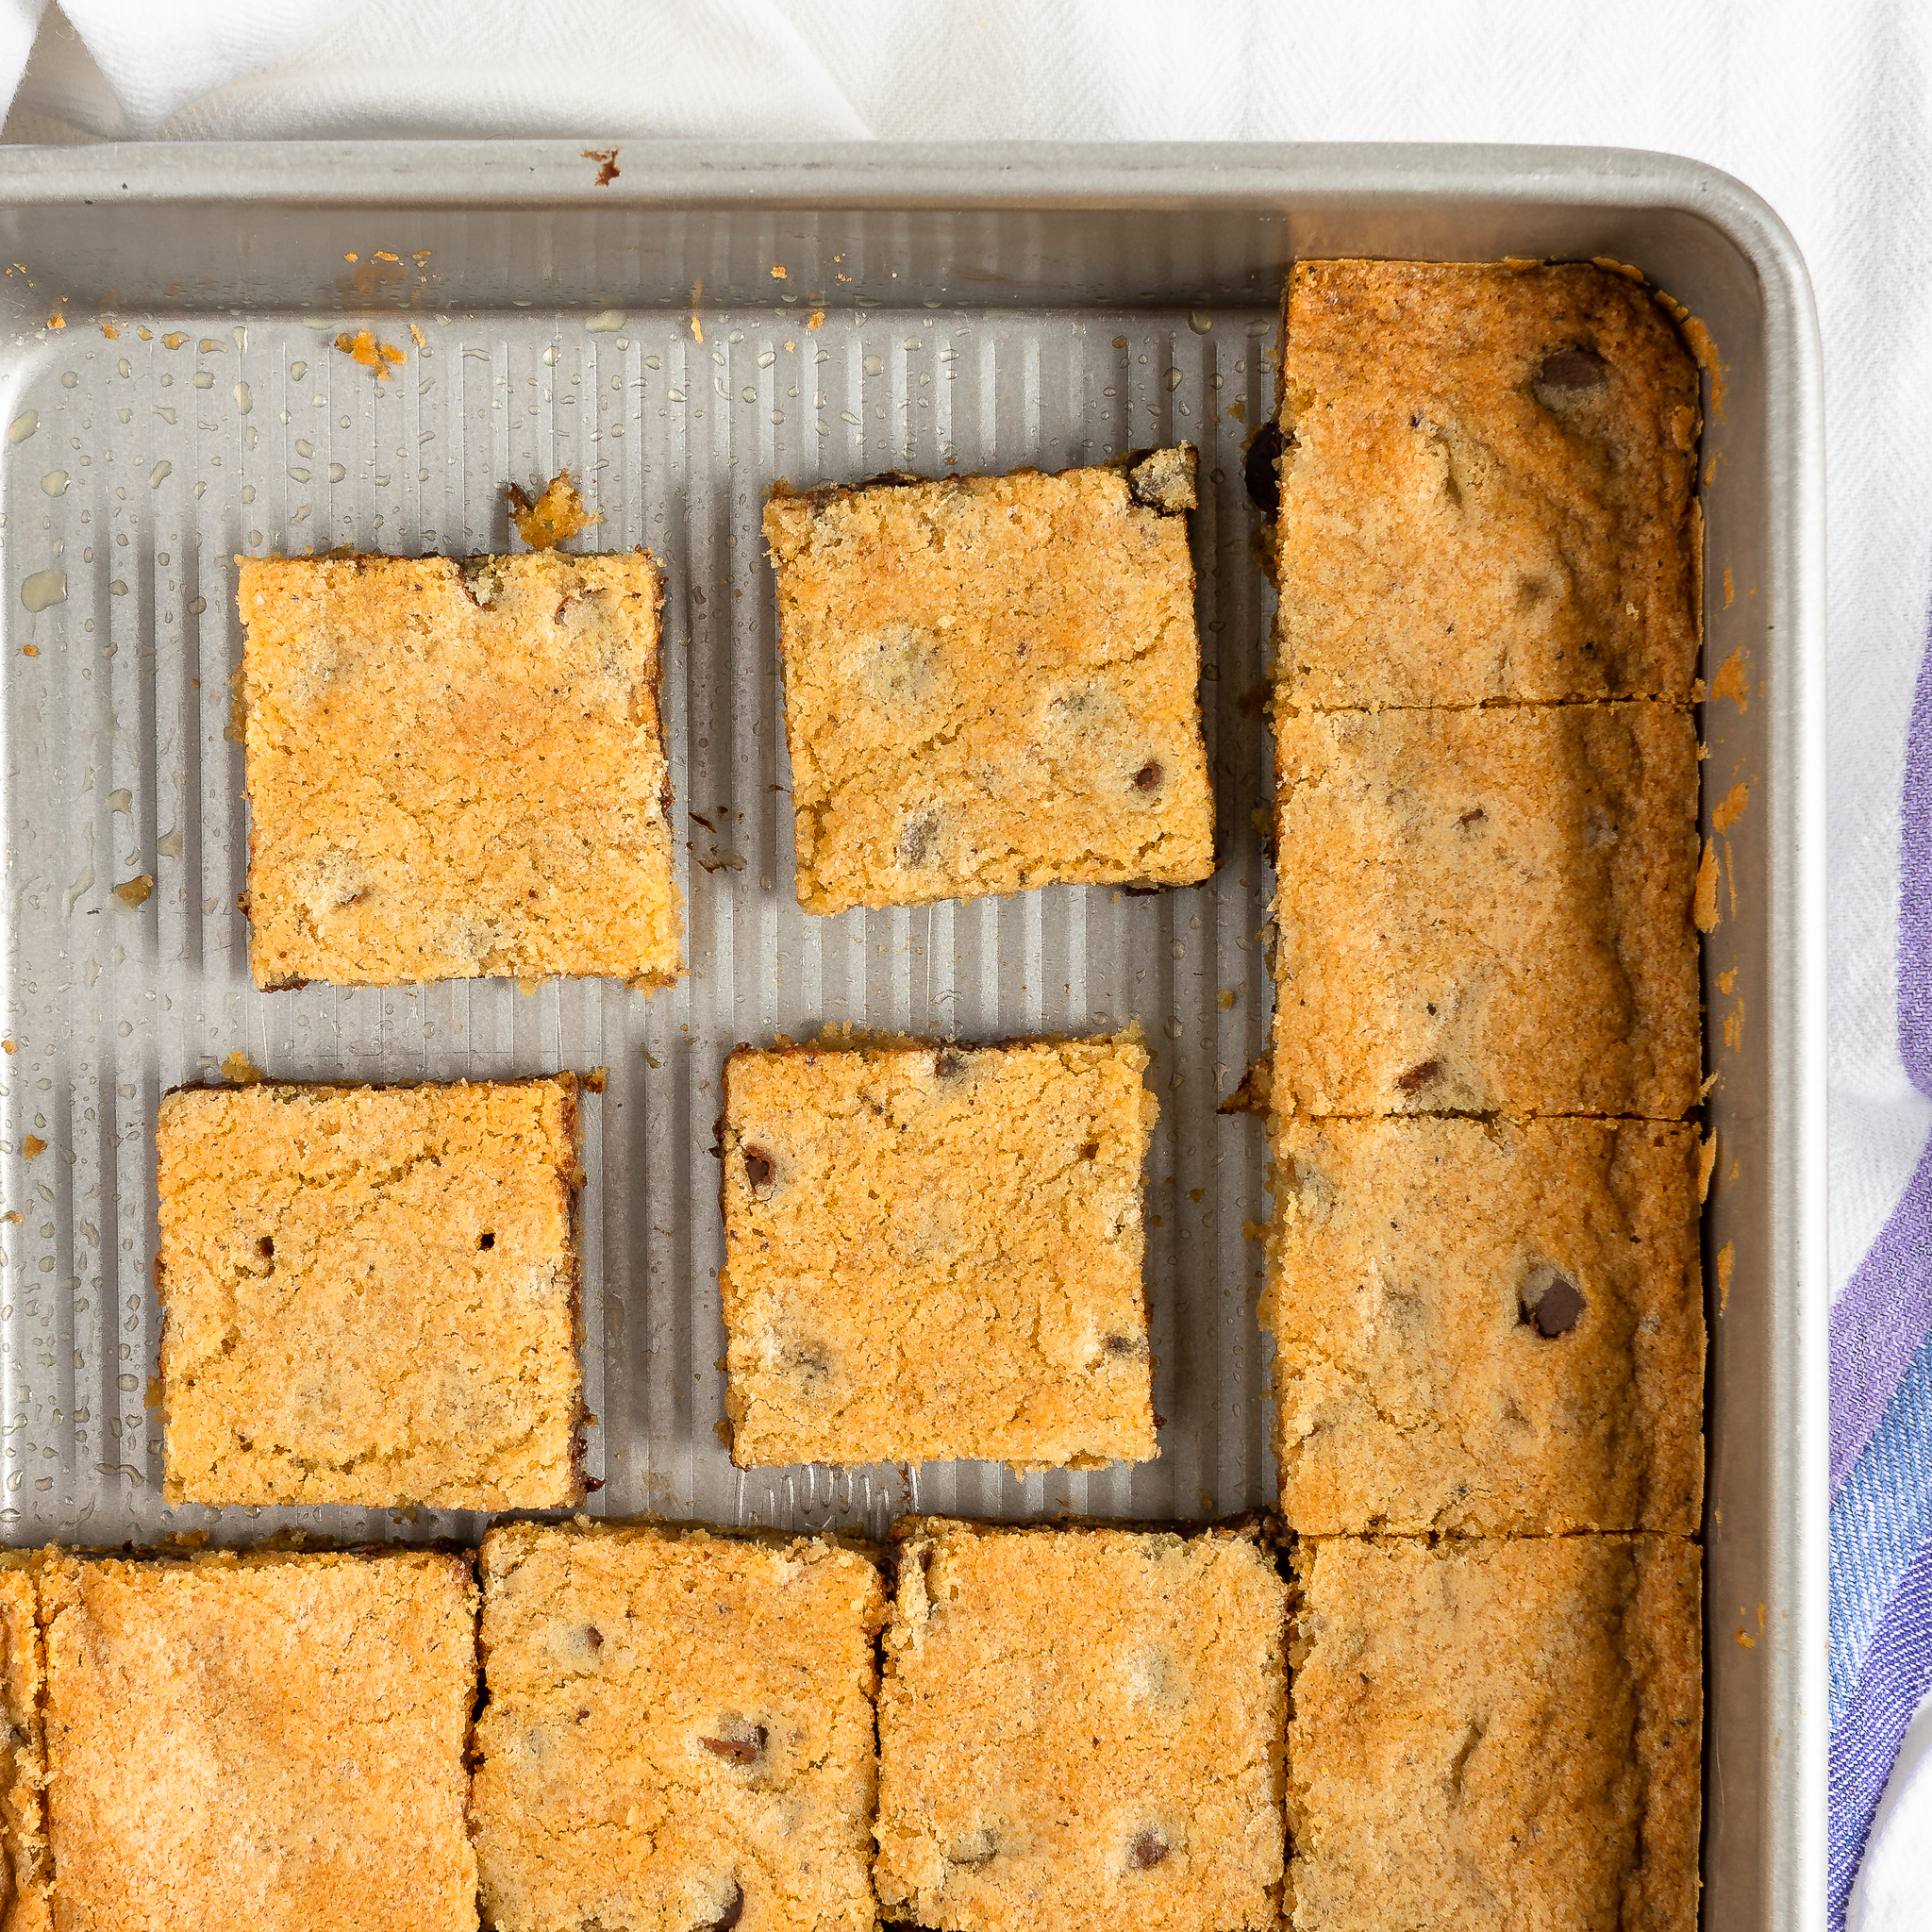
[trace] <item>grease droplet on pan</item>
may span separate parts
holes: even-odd
[[[38,612],[65,601],[67,591],[64,570],[52,569],[32,574],[24,579],[21,588],[22,602],[29,612]]]

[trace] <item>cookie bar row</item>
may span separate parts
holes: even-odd
[[[462,1550],[16,1556],[0,1574],[0,1690],[9,1728],[0,1801],[10,1924],[297,1925],[346,1918],[404,1932],[553,1932],[592,1924],[870,1930],[881,1917],[980,1932],[1053,1932],[1104,1922],[1130,1932],[1262,1932],[1288,1916],[1306,1932],[1527,1921],[1689,1931],[1695,1922],[1697,1550],[1671,1540],[1586,1537],[1494,1545],[1354,1540],[1294,1546],[1286,1577],[1262,1529],[1003,1528],[921,1517],[896,1524],[883,1575],[876,1551],[823,1538],[737,1537],[673,1525],[507,1524]]]
[[[1158,1456],[1143,1272],[1142,1158],[1158,1111],[1137,1037],[969,1046],[934,1042],[741,1049],[725,1062],[719,1136],[726,1266],[720,1272],[734,1458],[741,1465],[984,1457],[1033,1468],[1085,1467]],[[163,1099],[157,1136],[166,1495],[172,1500],[254,1506],[325,1504],[496,1510],[573,1507],[584,1494],[577,1228],[579,1077],[566,1074],[516,1082],[378,1088],[272,1084],[181,1090]]]
[[[1273,1334],[1281,1513],[1296,1532],[1303,1599],[1292,1730],[1310,1739],[1317,1774],[1304,1781],[1290,1752],[1295,1926],[1688,1925],[1696,1921],[1702,1658],[1698,1637],[1705,1331],[1698,1231],[1707,1155],[1686,1116],[1702,1097],[1697,935],[1697,371],[1651,292],[1607,267],[1325,262],[1297,267],[1285,304],[1278,453],[1276,675],[1277,1009],[1265,1090],[1274,1199],[1262,1320]],[[1639,1866],[1603,1890],[1591,1870],[1609,1807],[1646,1789]],[[1642,1685],[1582,1662],[1599,1607],[1614,1620]],[[1597,1606],[1554,1580],[1569,1566],[1623,1578]],[[1387,1722],[1391,1676],[1429,1715]],[[1633,1547],[1580,1532],[1629,1526],[1657,1534]],[[1549,1673],[1550,1644],[1575,1645],[1575,1672]]]
[[[609,975],[646,988],[673,983],[682,969],[671,781],[659,712],[661,575],[649,554],[575,556],[470,558],[281,557],[240,560],[239,605],[246,634],[241,698],[250,828],[247,894],[252,971],[260,986],[391,985],[478,976]],[[1055,882],[1168,885],[1201,880],[1213,871],[1213,806],[1197,706],[1200,670],[1187,513],[1195,504],[1193,450],[1183,446],[1105,468],[773,493],[765,518],[777,580],[800,905],[814,912],[1019,891]]]

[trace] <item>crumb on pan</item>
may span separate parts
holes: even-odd
[[[513,521],[522,539],[534,550],[547,550],[603,522],[600,515],[588,510],[566,468],[558,472],[534,499],[513,482],[506,486]]]

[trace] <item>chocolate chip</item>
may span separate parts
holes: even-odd
[[[1273,518],[1278,513],[1280,491],[1278,462],[1285,445],[1283,434],[1278,425],[1271,423],[1262,427],[1250,443],[1244,461],[1244,482],[1249,498],[1266,516]]]
[[[495,1241],[495,1236],[493,1231],[486,1231],[479,1238],[478,1245],[481,1250],[489,1250],[494,1247]]]
[[[1157,1831],[1150,1829],[1142,1832],[1134,1840],[1130,1848],[1133,1860],[1136,1866],[1141,1869],[1150,1869],[1159,1864],[1168,1857],[1170,1848],[1165,1840]]]
[[[1607,365],[1596,352],[1586,347],[1576,346],[1554,352],[1543,360],[1538,378],[1544,387],[1559,393],[1574,393],[1599,387],[1607,378]]]
[[[966,1057],[952,1046],[940,1048],[935,1057],[934,1071],[936,1078],[946,1079],[956,1077],[966,1069]]]
[[[708,1923],[699,1932],[728,1932],[739,1924],[742,1917],[745,1900],[741,1887],[734,1879],[732,1887],[732,1895],[718,1918]]]
[[[576,1714],[576,1722],[581,1723],[588,1720],[591,1714],[589,1707],[578,1707]]]
[[[1405,1093],[1413,1093],[1439,1079],[1442,1073],[1441,1061],[1433,1058],[1418,1064],[1397,1077],[1395,1084]]]
[[[1485,808],[1479,806],[1460,814],[1458,824],[1466,826],[1472,824],[1485,821],[1488,817]]]
[[[1532,1326],[1542,1339],[1556,1339],[1572,1331],[1576,1325],[1585,1307],[1584,1298],[1574,1284],[1562,1276],[1557,1276],[1550,1281],[1535,1303],[1520,1302],[1519,1323]]]
[[[1144,791],[1152,791],[1160,785],[1163,775],[1163,769],[1159,761],[1150,760],[1134,774],[1134,783],[1137,788]]]
[[[273,1258],[275,1255],[275,1243],[272,1237],[262,1237],[258,1243],[258,1252],[259,1257],[263,1258]]]
[[[472,603],[480,608],[491,608],[502,585],[494,558],[486,555],[457,559],[460,586]]]
[[[940,822],[937,810],[926,810],[908,816],[902,827],[896,852],[898,866],[907,869],[919,869],[933,863],[937,857],[940,841]]]
[[[601,1650],[604,1641],[603,1634],[593,1626],[587,1625],[585,1632],[588,1641],[594,1650]]]
[[[753,1736],[746,1738],[701,1738],[700,1741],[706,1749],[717,1757],[736,1765],[750,1765],[763,1753],[768,1735],[766,1726],[753,1726]]]
[[[774,1173],[774,1164],[770,1155],[756,1147],[745,1147],[742,1152],[747,1181],[754,1190],[769,1186]]]

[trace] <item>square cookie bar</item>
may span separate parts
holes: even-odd
[[[1289,280],[1284,344],[1277,639],[1279,675],[1287,696],[1309,707],[1457,706],[1493,701],[1636,697],[1689,702],[1698,654],[1695,576],[1700,536],[1692,494],[1699,426],[1698,371],[1670,321],[1641,282],[1593,266],[1479,265],[1345,260],[1300,263]]]
[[[575,556],[556,553],[480,558],[271,558],[240,560],[239,605],[246,633],[242,700],[250,835],[247,901],[251,964],[258,985],[386,985],[483,976],[602,975],[656,987],[679,974],[680,898],[675,882],[670,785],[658,705],[661,576],[649,555]]]
[[[1676,708],[1641,703],[1518,708],[1282,714],[1276,721],[1278,982],[1272,1094],[1277,1110],[1311,1113],[1473,1112],[1623,1114],[1679,1119],[1699,1097],[1700,1007],[1692,900],[1698,858],[1696,744],[1690,714]]]
[[[799,494],[779,487],[765,508],[765,531],[776,573],[800,906],[817,912],[1012,892],[1058,882],[1183,884],[1213,872],[1213,803],[1198,714],[1199,655],[1187,513],[1195,505],[1195,452],[1184,446],[1105,468],[923,481],[905,476]]]
[[[476,1727],[477,1765],[472,1810],[485,1923],[502,1932],[576,1932],[582,1926],[870,1931],[876,1920],[870,1880],[874,1761],[875,1639],[887,1616],[880,1573],[866,1556],[821,1540],[724,1539],[695,1530],[513,1525],[484,1538],[482,1641],[488,1699]]]
[[[721,1140],[726,1260],[721,1272],[733,1458],[740,1465],[982,1457],[1036,1469],[1157,1457],[1142,1266],[1142,1160],[1158,1107],[1141,1084],[1148,1055],[1133,1036],[967,1046],[936,1044],[739,1050],[726,1060]]]
[[[160,1355],[168,1498],[221,1505],[342,1504],[499,1509],[570,1506],[582,1495],[575,1200],[579,1080],[570,1074],[515,1083],[386,1088],[268,1085],[174,1091],[163,1098],[157,1129],[160,1241],[158,1274],[164,1324]]]
[[[388,1932],[474,1932],[476,1864],[466,1834],[466,1740],[476,1686],[475,1592],[469,1556],[433,1552],[249,1555],[223,1551],[183,1560],[53,1559],[42,1574],[40,1607],[46,1650],[49,1837],[60,1926],[218,1932],[330,1932],[380,1925]]]
[[[880,1779],[876,1889],[887,1916],[961,1932],[1050,1932],[1102,1924],[1124,1932],[1238,1932],[1279,1924],[1283,1856],[1283,1750],[1287,1698],[1284,1583],[1252,1531],[1215,1529],[1197,1536],[1116,1529],[993,1528],[933,1518],[898,1524],[897,1584],[879,1704]]]
[[[0,1924],[8,1932],[44,1932],[52,1924],[47,1868],[43,1790],[45,1758],[42,1709],[45,1675],[37,1616],[36,1555],[0,1550]]]
[[[1697,1924],[1702,1714],[1699,1548],[1677,1539],[1575,1537],[1498,1541],[1302,1541],[1295,1549],[1294,1713],[1289,1726],[1289,1811],[1294,1932],[1493,1932],[1497,1926],[1560,1927],[1566,1932],[1693,1932]]]
[[[1305,1535],[1386,1531],[1530,1536],[1582,1529],[1695,1532],[1701,1516],[1704,1328],[1698,1242],[1698,1132],[1689,1125],[1572,1119],[1488,1124],[1463,1119],[1316,1120],[1277,1116],[1271,1124],[1275,1209],[1261,1320],[1275,1339],[1276,1446],[1283,1514]]]

